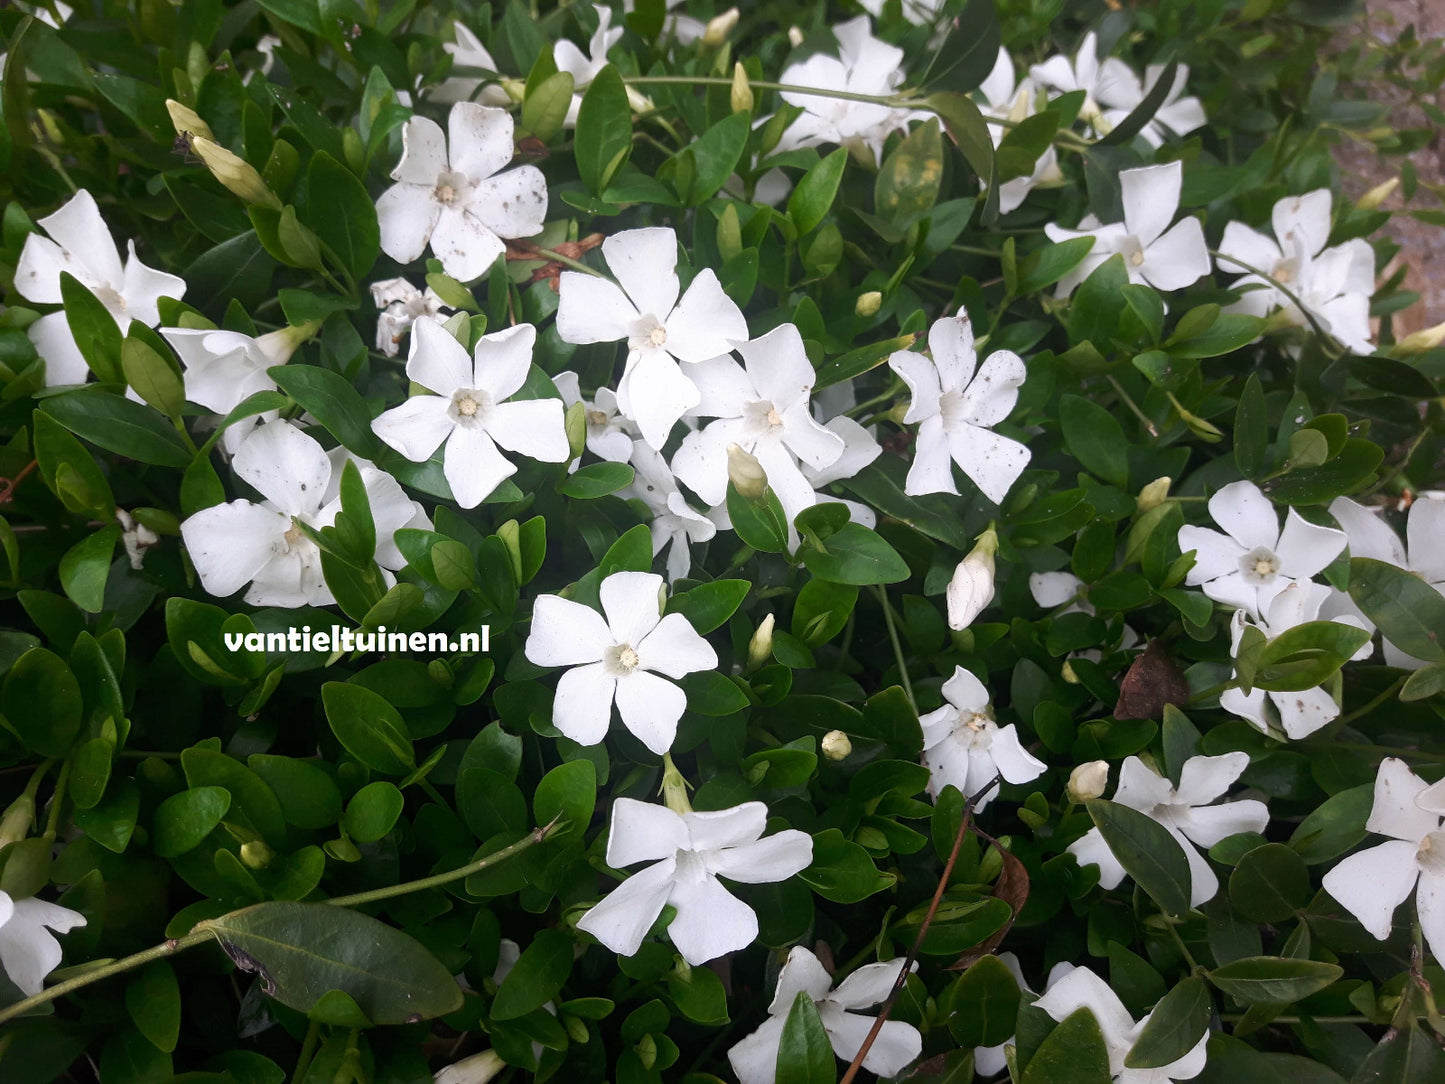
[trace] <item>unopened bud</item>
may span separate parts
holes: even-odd
[[[749,641],[747,656],[747,669],[751,672],[761,667],[771,655],[772,651],[775,616],[770,612],[763,619]]]
[[[1080,684],[1080,680],[1077,675],[1069,660],[1065,660],[1061,667],[1061,676],[1064,681],[1069,684]]]
[[[1412,333],[1397,342],[1389,351],[1392,356],[1398,358],[1414,356],[1440,347],[1445,341],[1445,322]]]
[[[1355,205],[1360,209],[1373,210],[1379,207],[1393,192],[1400,185],[1400,178],[1396,176],[1374,187],[1361,196]]]
[[[275,851],[264,842],[259,840],[253,840],[241,845],[240,854],[243,864],[249,868],[257,870],[267,868],[275,856]]]
[[[804,35],[801,29],[796,26],[790,26],[787,32],[787,35],[790,45],[796,48],[802,44],[804,40]]]
[[[656,1040],[652,1033],[644,1034],[636,1044],[634,1048],[637,1057],[645,1069],[651,1069],[656,1062],[658,1052]]]
[[[821,744],[822,753],[827,760],[840,761],[846,759],[852,752],[851,742],[847,734],[840,730],[834,730],[827,733],[823,738]]]
[[[1137,514],[1143,514],[1162,504],[1167,499],[1172,482],[1170,477],[1165,476],[1156,479],[1144,487],[1138,496],[1136,508]]]
[[[742,63],[738,61],[734,67],[730,98],[731,110],[735,113],[740,112],[751,113],[754,103],[754,99],[747,73]]]
[[[192,149],[223,186],[248,203],[276,209],[281,207],[280,200],[266,185],[257,170],[243,159],[208,138],[192,137]]]
[[[321,320],[312,320],[299,325],[291,325],[257,337],[256,343],[270,367],[285,364],[300,345],[310,340],[321,327]]]
[[[669,754],[664,754],[664,772],[661,790],[666,807],[679,815],[693,812],[687,793],[688,786]]]
[[[570,459],[575,459],[580,456],[585,448],[587,433],[586,404],[579,400],[568,407],[565,414],[565,429],[569,444]]]
[[[998,546],[997,532],[991,526],[979,537],[974,549],[958,564],[946,591],[946,598],[949,627],[956,631],[968,628],[994,596],[995,553]]]
[[[489,1049],[447,1066],[435,1073],[433,1080],[435,1084],[486,1084],[506,1068],[506,1064],[496,1052]]]
[[[644,114],[653,112],[656,107],[652,100],[638,91],[633,87],[629,85],[625,88],[630,108],[634,113]]]
[[[1095,760],[1075,767],[1071,773],[1066,788],[1066,794],[1071,801],[1080,802],[1101,797],[1106,787],[1108,778],[1109,766],[1105,760]]]
[[[855,303],[855,315],[862,317],[870,317],[876,314],[880,309],[883,297],[881,291],[867,291],[859,295]]]
[[[591,1039],[585,1023],[581,1018],[569,1015],[562,1018],[563,1027],[572,1041],[579,1044],[585,1044]]]
[[[178,135],[183,134],[192,138],[200,138],[214,142],[215,136],[207,123],[191,108],[173,99],[166,99],[166,106],[175,129]]]
[[[761,499],[767,490],[768,480],[766,473],[758,460],[734,442],[727,446],[729,480],[735,488],[740,496],[749,501],[755,501]]]
[[[734,7],[714,17],[707,23],[701,40],[703,45],[710,48],[715,48],[723,44],[728,36],[738,23],[740,15],[738,8]]]
[[[34,822],[36,807],[33,795],[26,791],[15,799],[0,818],[0,848],[24,839],[28,836]]]

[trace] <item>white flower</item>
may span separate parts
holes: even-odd
[[[991,527],[979,540],[977,544],[957,566],[946,590],[946,598],[949,628],[959,631],[968,628],[980,613],[993,599],[995,588],[995,569],[994,554],[997,548],[997,536]]]
[[[799,63],[790,64],[782,73],[781,83],[834,91],[880,96],[891,95],[904,79],[903,50],[872,37],[869,16],[862,15],[832,28],[839,45],[838,57],[816,54]],[[775,150],[780,152],[801,147],[834,144],[867,149],[874,162],[880,160],[886,139],[893,131],[904,131],[916,112],[875,103],[846,100],[793,91],[783,91],[780,97],[805,111],[785,130]]]
[[[403,264],[417,260],[429,245],[449,276],[464,282],[479,278],[506,249],[502,239],[532,236],[541,230],[547,207],[547,186],[541,171],[529,164],[500,173],[513,157],[513,120],[504,110],[461,101],[451,108],[446,137],[437,123],[423,116],[412,116],[403,127],[403,155],[390,176],[399,182],[385,191],[377,201],[382,251]]]
[[[699,391],[677,362],[696,363],[727,353],[735,340],[747,338],[747,324],[739,308],[725,293],[711,268],[699,271],[679,301],[680,286],[676,271],[677,238],[672,228],[643,228],[616,233],[602,242],[601,251],[618,282],[574,271],[561,272],[556,327],[562,341],[580,344],[626,340],[629,350],[624,373],[617,387],[617,401],[624,414],[636,421],[645,441],[660,451],[677,419],[700,402]]]
[[[687,575],[691,567],[690,542],[706,542],[713,537],[717,528],[712,520],[690,507],[678,489],[672,473],[661,454],[648,447],[642,440],[634,443],[631,461],[635,474],[633,483],[620,494],[625,498],[638,498],[645,502],[654,517],[650,528],[654,558],[670,545],[666,566],[669,581],[675,581]]]
[[[677,813],[663,806],[621,797],[614,802],[606,855],[607,864],[615,869],[646,861],[652,864],[627,879],[584,915],[576,925],[619,955],[632,956],[667,904],[677,911],[667,930],[672,942],[688,963],[696,966],[749,945],[757,938],[758,924],[754,910],[725,889],[717,877],[750,884],[781,882],[808,867],[812,860],[812,840],[807,834],[790,828],[764,839],[767,805],[754,801],[721,811]]]
[[[564,128],[574,128],[584,91],[607,64],[607,53],[622,37],[623,27],[610,28],[611,9],[598,5],[592,5],[598,17],[598,26],[589,40],[588,54],[584,54],[573,42],[564,38],[556,42],[553,47],[554,62],[558,70],[569,73],[573,78],[574,93],[564,121]]]
[[[231,464],[237,475],[263,495],[260,504],[241,499],[199,511],[181,523],[181,535],[205,590],[222,598],[249,584],[244,600],[252,605],[290,607],[331,604],[334,600],[322,574],[320,549],[294,521],[316,528],[331,525],[340,509],[339,496],[328,500],[334,463],[317,441],[282,419],[264,424],[242,443]],[[394,545],[394,532],[413,521],[417,509],[394,479],[373,467],[374,474],[362,473],[373,518],[379,553],[385,544]]]
[[[536,328],[529,324],[521,324],[481,337],[471,358],[457,340],[441,326],[425,321],[414,325],[406,371],[409,378],[435,394],[418,394],[372,420],[373,431],[386,443],[416,463],[426,461],[445,443],[443,470],[450,489],[461,508],[474,508],[518,468],[496,446],[545,462],[565,462],[570,456],[562,402],[558,399],[509,400],[523,386],[531,365]]]
[[[768,1008],[769,1018],[764,1024],[730,1048],[727,1056],[741,1084],[774,1084],[779,1048],[785,1023],[799,993],[805,993],[814,1001],[822,1024],[836,1056],[851,1063],[874,1024],[874,1017],[857,1012],[886,1001],[904,964],[903,958],[861,966],[833,988],[833,980],[814,953],[800,945],[793,947],[779,973],[774,997]],[[922,1037],[912,1024],[891,1020],[885,1021],[863,1061],[862,1069],[880,1078],[896,1076],[921,1053]]]
[[[1093,615],[1095,610],[1087,598],[1083,581],[1069,571],[1030,573],[1029,580],[1030,593],[1038,606],[1051,610],[1061,607],[1054,616],[1077,612]]]
[[[1228,836],[1250,831],[1262,833],[1269,820],[1265,804],[1252,798],[1214,804],[1249,766],[1249,754],[1236,751],[1217,756],[1194,756],[1183,764],[1177,789],[1136,756],[1128,757],[1123,763],[1113,801],[1136,809],[1162,825],[1179,843],[1188,859],[1191,876],[1191,907],[1197,907],[1215,897],[1219,882],[1212,868],[1196,846],[1208,849]],[[1111,890],[1121,882],[1126,872],[1112,853],[1098,829],[1094,828],[1068,847],[1081,866],[1098,865],[1101,886]]]
[[[376,348],[388,358],[398,355],[401,338],[418,319],[428,319],[438,323],[445,322],[437,316],[447,307],[440,297],[429,287],[424,291],[420,291],[404,278],[394,278],[373,283],[370,288],[374,304],[381,310],[378,320],[376,336]]]
[[[943,7],[943,0],[901,0],[901,11],[905,19],[914,26],[930,24],[936,20]],[[886,5],[886,0],[860,0],[861,6],[874,17],[881,17]]]
[[[132,569],[137,570],[142,569],[145,553],[150,547],[159,543],[160,537],[153,529],[135,520],[126,509],[116,507],[115,512],[117,521],[122,528],[122,543]]]
[[[1274,507],[1253,482],[1241,481],[1222,486],[1207,502],[1211,518],[1225,533],[1188,524],[1179,529],[1178,544],[1181,552],[1195,551],[1196,562],[1187,575],[1187,585],[1200,586],[1210,599],[1245,610],[1257,620],[1266,612],[1271,601],[1294,580],[1311,580],[1345,548],[1346,536],[1342,531],[1314,525],[1290,508],[1281,533]]]
[[[728,446],[734,443],[757,459],[790,520],[817,501],[813,485],[802,473],[801,464],[820,470],[829,467],[843,455],[845,440],[813,419],[809,405],[815,375],[796,325],[783,324],[760,338],[736,344],[745,361],[742,367],[726,355],[692,366],[692,374],[702,396],[696,412],[719,419],[686,437],[671,463],[677,477],[711,506],[726,501],[728,477]]]
[[[685,14],[672,14],[672,10],[683,4],[686,0],[666,0],[666,8],[669,12],[663,26],[663,36],[674,38],[678,45],[687,46],[701,38],[706,31],[706,24],[701,20]],[[635,9],[635,0],[623,0],[623,9],[625,13],[632,13]]]
[[[507,1064],[494,1050],[488,1049],[446,1066],[433,1075],[433,1084],[486,1084],[507,1068]],[[534,1047],[541,1045],[534,1042]]]
[[[972,673],[959,665],[941,688],[947,704],[919,718],[924,737],[922,762],[930,771],[929,793],[936,797],[950,783],[967,797],[977,794],[999,774],[1006,782],[1020,784],[1038,777],[1048,766],[1024,750],[1013,723],[1000,728],[993,719],[988,690]],[[974,808],[981,813],[998,791],[995,787],[979,796]]]
[[[1071,771],[1066,787],[1066,794],[1070,801],[1081,802],[1100,797],[1106,788],[1109,770],[1108,762],[1104,760],[1095,760],[1078,765]]]
[[[1095,242],[1083,261],[1059,282],[1055,295],[1065,298],[1099,266],[1115,254],[1122,254],[1130,283],[1145,283],[1166,292],[1185,288],[1210,272],[1211,263],[1201,224],[1197,218],[1188,215],[1169,229],[1178,209],[1182,182],[1182,164],[1177,161],[1123,171],[1119,175],[1125,221],[1072,231],[1047,222],[1044,232],[1055,242],[1092,235]]]
[[[159,331],[176,352],[182,363],[185,397],[223,417],[256,392],[277,390],[277,386],[267,370],[286,363],[309,328],[285,328],[257,337],[220,329],[163,328]],[[237,421],[225,431],[221,441],[227,454],[233,455],[257,425],[278,418],[278,411],[270,411]]]
[[[550,594],[537,598],[524,655],[537,666],[570,667],[558,682],[553,711],[553,726],[582,745],[595,745],[603,739],[610,723],[614,698],[624,725],[651,751],[660,755],[669,751],[686,704],[686,694],[674,682],[691,672],[716,668],[718,655],[681,614],[660,615],[661,575],[631,571],[614,573],[602,581],[598,593],[605,618],[590,607]]]
[[[1169,135],[1183,136],[1205,125],[1208,121],[1202,105],[1197,97],[1182,97],[1187,87],[1189,67],[1182,64],[1177,67],[1175,79],[1162,103],[1138,134],[1153,147],[1159,148]],[[1165,69],[1165,65],[1147,65],[1142,86],[1131,70],[1127,80],[1121,77],[1109,89],[1112,102],[1117,108],[1105,109],[1103,117],[1108,129],[1116,127],[1152,92]]]
[[[1388,841],[1346,857],[1323,877],[1323,888],[1361,923],[1374,937],[1382,941],[1390,935],[1394,910],[1415,890],[1418,919],[1432,956],[1445,959],[1445,832],[1441,832],[1441,815],[1445,813],[1445,785],[1425,783],[1399,758],[1385,758],[1378,767],[1372,811],[1366,823],[1367,831],[1390,837]]]
[[[903,423],[921,423],[905,490],[908,495],[958,492],[950,465],[955,462],[989,500],[1000,504],[1029,461],[1030,451],[1021,443],[989,431],[1011,413],[1026,372],[1023,361],[1011,351],[996,351],[978,368],[973,335],[967,313],[962,311],[955,317],[936,320],[927,335],[932,358],[908,349],[893,353],[888,362],[910,388],[911,401]]]
[[[1125,1059],[1139,1039],[1152,1014],[1147,1014],[1136,1023],[1128,1010],[1110,985],[1089,968],[1077,967],[1058,977],[1034,1004],[1060,1023],[1080,1008],[1087,1009],[1098,1023],[1108,1054],[1110,1071],[1116,1084],[1165,1084],[1198,1076],[1205,1069],[1208,1034],[1204,1036],[1182,1057],[1161,1067],[1148,1069],[1125,1067]]]
[[[1095,128],[1102,128],[1102,107],[1122,106],[1127,104],[1132,92],[1137,86],[1137,78],[1127,64],[1117,58],[1109,57],[1100,62],[1097,53],[1097,35],[1091,31],[1084,37],[1073,61],[1062,55],[1056,55],[1030,68],[1030,77],[1037,83],[1053,91],[1055,97],[1080,90],[1087,93],[1078,117]]]
[[[124,262],[91,194],[83,188],[54,213],[37,221],[49,238],[33,233],[26,237],[14,275],[15,290],[27,300],[43,304],[62,303],[61,273],[66,271],[94,294],[125,334],[133,319],[153,328],[161,321],[157,305],[161,297],[180,299],[187,288],[183,279],[148,267],[137,258],[134,241],[128,242],[128,257]],[[46,366],[46,386],[84,383],[89,371],[62,310],[38,318],[26,331]]]
[[[0,890],[0,964],[9,978],[27,997],[40,993],[46,976],[60,964],[63,954],[59,943],[50,931],[66,933],[87,923],[86,918],[76,911],[32,897],[17,899]]]
[[[591,403],[582,398],[576,372],[564,371],[552,378],[566,406],[581,402],[585,408],[586,436],[586,448],[601,459],[612,462],[627,463],[633,456],[635,426],[619,412],[615,394],[607,387],[598,388]]]
[[[869,431],[852,419],[840,414],[826,423],[824,427],[844,441],[843,450],[836,460],[819,470],[806,461],[800,461],[799,465],[804,477],[815,491],[815,503],[840,503],[848,508],[852,522],[871,528],[877,525],[876,513],[866,505],[825,492],[825,487],[836,481],[853,477],[882,454],[882,447]],[[816,418],[817,400],[815,396],[813,403]]]
[[[1218,265],[1221,271],[1244,274],[1232,284],[1235,289],[1252,286],[1229,309],[1262,317],[1279,308],[1291,324],[1304,327],[1308,321],[1304,311],[1278,287],[1286,287],[1337,339],[1359,352],[1370,352],[1369,299],[1374,290],[1375,260],[1373,249],[1360,237],[1326,249],[1330,231],[1332,195],[1328,189],[1319,189],[1306,194],[1280,199],[1272,210],[1273,239],[1239,222],[1227,223],[1219,248]]]
[[[1445,496],[1420,493],[1411,504],[1406,527],[1407,547],[1376,512],[1344,497],[1338,497],[1329,506],[1330,513],[1346,533],[1351,556],[1380,560],[1415,574],[1444,596],[1445,594]],[[1416,670],[1426,665],[1428,661],[1409,656],[1385,638],[1384,657],[1387,665]],[[1354,616],[1362,627],[1373,628],[1373,623],[1344,595],[1342,610]]]
[[[454,103],[475,100],[486,106],[505,108],[512,103],[505,89],[497,82],[470,75],[451,75],[443,82],[429,91],[428,96],[431,100],[443,103]],[[455,41],[442,43],[443,50],[452,57],[454,68],[476,68],[494,72],[498,70],[494,59],[476,34],[458,20],[452,23]]]
[[[331,465],[331,472],[322,497],[323,508],[339,502],[341,481],[347,461],[354,463],[369,494],[374,490],[383,493],[388,499],[386,522],[396,526],[390,530],[378,530],[374,558],[385,571],[394,572],[407,567],[408,562],[395,542],[394,531],[404,528],[430,530],[433,525],[423,505],[410,497],[405,497],[412,514],[403,520],[405,513],[395,498],[395,492],[400,488],[393,477],[366,459],[352,454],[343,446],[337,445],[326,452]]]
[[[995,65],[978,89],[979,95],[992,113],[1017,124],[1034,114],[1038,89],[1029,77],[1016,82],[1013,60],[1005,48],[1000,47]],[[1035,186],[1064,180],[1058,164],[1056,149],[1051,143],[1036,161],[1032,174],[1007,180],[999,187],[999,212],[1006,214],[1018,207]],[[1003,124],[989,123],[987,128],[996,149],[1009,131]]]
[[[1257,688],[1247,694],[1237,688],[1226,689],[1220,696],[1220,706],[1268,733],[1272,721],[1266,705],[1273,704],[1276,721],[1289,738],[1297,740],[1308,736],[1337,717],[1341,708],[1322,685],[1311,689],[1285,692],[1270,692]],[[1244,610],[1236,610],[1231,623],[1231,655],[1237,655],[1246,626],[1253,624],[1271,639],[1294,627],[1319,618],[1321,606],[1330,598],[1331,589],[1323,585],[1304,581],[1290,583],[1270,601],[1264,621],[1249,621]],[[1345,614],[1335,620],[1357,627],[1363,627],[1359,621]],[[1373,647],[1367,642],[1354,657],[1358,659],[1368,657]]]

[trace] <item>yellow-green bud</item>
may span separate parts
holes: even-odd
[[[771,655],[772,651],[775,616],[770,612],[762,620],[751,638],[748,646],[747,667],[749,672],[756,670],[764,664]]]
[[[1389,351],[1392,356],[1398,358],[1414,356],[1437,348],[1445,343],[1445,322],[1412,333],[1397,342]]]
[[[177,133],[187,135],[193,139],[200,138],[214,142],[215,136],[207,123],[191,108],[173,99],[166,99],[166,106],[175,129]]]
[[[192,149],[223,186],[248,203],[280,210],[281,201],[265,184],[257,170],[243,159],[208,138],[192,137]]]
[[[851,742],[847,734],[840,730],[834,730],[827,733],[823,738],[821,744],[821,750],[825,758],[832,761],[840,761],[846,759],[852,752]]]
[[[733,7],[711,19],[706,25],[702,39],[702,45],[711,48],[715,48],[723,44],[728,36],[738,23],[740,15],[738,8]]]
[[[275,852],[264,841],[254,840],[242,844],[240,850],[241,859],[244,865],[251,869],[257,870],[267,868],[275,856]]]
[[[1164,503],[1168,496],[1173,480],[1169,477],[1165,476],[1156,479],[1144,487],[1137,498],[1136,513],[1141,515]]]
[[[585,404],[579,400],[568,407],[565,414],[565,429],[569,444],[570,458],[575,459],[580,456],[585,448],[587,431],[586,410]]]
[[[769,483],[766,473],[758,460],[734,442],[727,446],[729,480],[744,499],[752,501],[762,499]]]
[[[882,292],[874,290],[860,294],[855,303],[855,315],[862,317],[870,317],[876,314],[880,309],[883,297]]]
[[[1079,685],[1080,681],[1069,660],[1065,660],[1061,667],[1061,676],[1066,683]]]
[[[1373,210],[1379,207],[1393,192],[1400,185],[1400,178],[1396,176],[1374,187],[1365,193],[1357,202],[1356,206],[1361,209],[1368,210]]]
[[[634,1049],[639,1060],[645,1069],[651,1069],[656,1061],[658,1051],[656,1040],[650,1033],[643,1036],[637,1043]]]
[[[754,98],[746,70],[741,62],[736,62],[734,67],[730,98],[730,104],[733,112],[740,112],[751,113],[754,103]]]
[[[26,792],[15,799],[0,818],[0,848],[26,838],[34,822],[36,808],[33,794]]]
[[[1105,760],[1096,760],[1076,766],[1071,773],[1066,788],[1066,794],[1071,801],[1080,802],[1101,797],[1107,784],[1109,765]]]
[[[690,813],[693,811],[687,793],[688,786],[669,754],[664,754],[664,774],[661,787],[664,803],[669,809],[678,814]]]

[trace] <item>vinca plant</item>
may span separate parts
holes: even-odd
[[[873,1079],[1028,1084],[1430,1084],[1445,1072],[1445,327],[1396,331],[1415,298],[1385,227],[1392,214],[1444,226],[1438,178],[1416,177],[1405,156],[1439,136],[1440,43],[1353,34],[1363,15],[1350,0],[801,0],[743,5],[443,0],[52,0],[5,5],[0,93],[0,1080],[118,1084],[482,1084],[488,1080],[821,1084]],[[1371,148],[1389,181],[1347,185],[1332,154],[1344,142]],[[1417,106],[1421,128],[1392,124],[1385,97]]]

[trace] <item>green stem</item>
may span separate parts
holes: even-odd
[[[907,669],[901,644],[895,624],[894,617],[886,591],[882,586],[877,586],[876,590],[882,606],[887,630],[899,671],[901,683],[908,701],[916,715],[918,710]]]
[[[1408,677],[1402,676],[1396,680],[1382,692],[1361,707],[1339,718],[1332,724],[1335,732],[1357,719],[1367,715],[1382,704],[1394,697],[1403,686]]]
[[[1189,951],[1178,931],[1174,922],[1165,915],[1165,925],[1179,950],[1190,967],[1192,973],[1197,973],[1201,970],[1197,962]]]
[[[319,1021],[313,1019],[309,1021],[299,1056],[291,1078],[291,1084],[299,1084],[303,1081],[313,1059],[319,1042],[320,1025]]]
[[[332,1084],[347,1084],[358,1079],[360,1052],[358,1044],[360,1029],[354,1027],[348,1031],[347,1043],[343,1056],[332,1078]]]
[[[523,239],[513,239],[511,243],[513,248],[522,249],[535,253],[540,258],[561,264],[572,269],[600,278],[607,277],[599,271],[579,261],[566,256],[558,252],[540,246]]]
[[[1307,748],[1340,750],[1373,754],[1381,754],[1445,764],[1445,754],[1432,753],[1411,749],[1386,747],[1368,743],[1343,742],[1330,740],[1326,741],[1315,741],[1307,740],[1294,744]]]
[[[54,841],[58,831],[61,810],[63,806],[70,767],[70,762],[66,761],[62,765],[57,779],[45,830],[44,837],[50,841]]]
[[[1160,434],[1154,423],[1133,400],[1114,376],[1110,374],[1106,378],[1120,398],[1131,411],[1141,422],[1151,437],[1157,440]]]
[[[1226,261],[1238,267],[1244,271],[1258,276],[1270,284],[1272,288],[1285,295],[1307,320],[1316,334],[1328,342],[1336,344],[1342,351],[1345,347],[1329,331],[1325,329],[1312,311],[1306,307],[1295,293],[1268,273],[1227,254],[1211,249],[1209,254],[1217,261]]]

